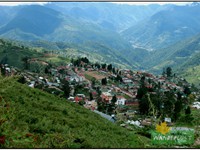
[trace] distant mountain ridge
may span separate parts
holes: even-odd
[[[122,31],[136,23],[152,15],[162,9],[166,9],[164,8],[168,6],[152,5],[145,6],[121,5],[115,4],[108,2],[104,3],[100,2],[82,2],[84,3],[76,2],[66,2],[62,3],[58,2],[46,4],[47,8],[48,7],[56,10],[64,14],[70,15],[72,17],[79,20],[87,22],[91,22],[96,24],[106,29],[119,32]]]
[[[199,34],[185,40],[180,41],[173,45],[163,49],[158,50],[151,52],[150,53],[149,58],[144,61],[142,66],[147,66],[145,67],[154,72],[160,71],[158,72],[161,72],[163,67],[164,68],[165,68],[169,66],[173,68],[175,69],[173,70],[179,69],[179,71],[182,69],[192,67],[190,66],[195,66],[199,64],[198,57],[198,56],[200,52],[200,34]]]
[[[151,5],[145,6],[119,5],[110,3],[90,2],[52,2],[43,6],[35,5],[26,6],[6,7],[1,6],[0,13],[0,37],[20,41],[26,45],[32,47],[42,48],[49,50],[61,51],[71,56],[77,56],[84,55],[95,61],[100,61],[120,65],[123,67],[141,70],[146,70],[154,72],[161,71],[163,67],[172,66],[177,69],[181,68],[180,64],[192,62],[190,59],[198,52],[198,44],[192,41],[198,41],[197,38],[200,33],[200,15],[200,6],[197,2],[186,6],[166,5]]]
[[[77,20],[69,15],[57,11],[51,8],[44,6],[32,5],[30,6],[25,6],[21,8],[9,22],[0,28],[0,33],[2,37],[7,38],[14,40],[29,41],[38,41],[42,40],[52,42],[57,42],[70,43],[80,45],[88,52],[87,50],[92,48],[95,43],[98,45],[103,45],[104,49],[97,49],[96,53],[102,54],[103,51],[107,50],[111,50],[110,57],[114,57],[118,56],[120,60],[124,60],[122,62],[127,64],[131,67],[135,68],[140,64],[136,61],[141,57],[136,54],[141,52],[138,49],[134,50],[130,44],[130,43],[123,39],[117,32],[103,28],[99,25],[91,22],[86,22],[82,20]],[[130,54],[134,54],[137,57],[136,60],[129,56],[126,56]],[[104,57],[107,57],[106,54],[104,54]],[[107,61],[110,58],[106,58]]]
[[[176,43],[177,42],[188,38],[198,33],[200,33],[200,16],[196,14],[200,14],[200,6],[198,5],[190,6],[192,5],[187,5],[185,6],[173,6],[169,9],[163,10],[155,14],[148,19],[143,21],[128,29],[123,32],[122,35],[123,36],[128,40],[135,46],[142,47],[151,50],[165,48]]]

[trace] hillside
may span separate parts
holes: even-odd
[[[29,42],[45,41],[49,42],[56,42],[69,43],[73,45],[80,45],[83,49],[87,53],[92,51],[88,50],[94,48],[94,45],[103,45],[104,49],[94,49],[95,52],[102,57],[107,55],[102,56],[102,53],[105,51],[111,50],[110,57],[116,58],[116,56],[121,56],[120,61],[130,67],[134,68],[139,65],[138,62],[131,58],[126,56],[130,54],[138,59],[141,56],[134,55],[140,53],[137,49],[133,49],[129,42],[123,39],[117,32],[106,29],[95,23],[78,20],[69,15],[64,14],[48,7],[42,6],[30,5],[32,6],[24,6],[20,8],[20,10],[15,13],[14,17],[10,18],[10,20],[0,28],[0,36],[8,39]],[[49,45],[48,48],[53,49]],[[104,59],[108,60],[107,58]]]
[[[30,33],[34,34],[38,36],[41,36],[45,34],[48,34],[54,31],[61,22],[62,21],[59,17],[59,13],[55,11],[41,6],[33,5],[34,6],[25,7],[20,10],[14,18],[3,27],[1,28],[0,33],[4,33],[14,29],[18,29],[24,32]],[[33,13],[34,11],[34,15]]]
[[[96,24],[99,25],[105,29],[108,29],[114,31],[120,32],[126,29],[140,21],[148,17],[161,10],[166,8],[166,6],[152,5],[143,6],[141,5],[139,6],[121,5],[110,3],[105,3],[93,2],[95,3],[87,2],[78,2],[80,3],[74,2],[68,2],[62,3],[58,2],[56,3],[50,3],[46,5],[47,7],[52,8],[65,14],[72,16],[77,19],[82,21],[91,22]]]
[[[158,74],[162,73],[163,68],[172,67],[174,72],[185,78],[189,82],[194,84],[198,87],[200,82],[198,67],[199,68],[200,63],[199,61],[200,55],[200,44],[199,46],[200,40],[200,34],[198,34],[194,36],[185,40],[180,41],[173,45],[166,48],[157,50],[155,51],[149,52],[148,59],[143,59],[141,66],[144,66],[144,69]]]
[[[200,24],[199,19],[200,19],[198,15],[195,15],[200,13],[200,5],[187,5],[185,6],[171,6],[171,8],[160,11],[155,14],[149,18],[146,19],[142,21],[131,27],[123,32],[122,31],[122,36],[123,36],[132,43],[133,46],[138,47],[142,47],[151,50],[159,49],[168,47],[173,44],[174,44],[179,41],[186,39],[200,32]]]
[[[34,58],[35,57],[40,57],[44,55],[40,53],[33,49],[25,47],[22,45],[16,44],[18,43],[11,42],[7,40],[0,39],[0,63],[8,64],[19,68],[23,68],[23,63],[22,59],[26,57]]]
[[[135,68],[133,69],[139,68],[143,68],[140,65],[141,62],[148,57],[150,53],[146,50],[145,49],[135,48],[135,49],[131,51],[127,50],[121,51],[116,51],[115,49],[111,48],[104,44],[97,42],[93,42],[89,41],[82,44],[76,44],[65,42],[50,42],[42,40],[38,41],[33,41],[29,42],[17,41],[20,43],[28,47],[32,47],[49,50],[53,50],[56,53],[60,54],[69,58],[78,57],[83,57],[83,56],[87,57],[93,62],[102,62],[109,63],[111,62],[116,66],[124,68]]]
[[[127,68],[138,67],[137,63],[131,63],[117,52],[114,50],[110,48],[105,45],[98,43],[89,42],[82,44],[76,44],[61,42],[36,41],[31,42],[15,41],[10,40],[0,39],[0,61],[1,63],[5,63],[22,69],[23,67],[24,62],[21,60],[26,57],[33,58],[34,58],[56,64],[64,63],[69,62],[70,58],[82,57],[84,56],[89,58],[93,62],[105,62],[110,63],[111,60],[115,66],[118,66]],[[50,56],[46,56],[44,52],[53,52],[55,55]],[[135,61],[137,60],[132,60]]]
[[[1,113],[0,118],[1,122],[0,127],[0,136],[5,138],[5,143],[0,145],[1,148],[130,148],[145,147],[145,139],[139,136],[134,135],[134,133],[120,127],[104,119],[98,115],[74,103],[68,102],[64,99],[59,98],[41,91],[37,89],[27,88],[27,86],[16,82],[13,78],[4,78],[0,77],[0,104],[2,108],[0,112]]]
[[[179,74],[183,76],[187,81],[194,84],[195,86],[200,87],[200,71],[199,73],[200,67],[200,61],[199,63],[200,58],[200,54],[199,49],[200,51],[199,43],[198,46],[198,50],[196,50],[194,54],[191,57],[190,55],[190,59],[189,59],[181,65],[180,66],[178,69]],[[198,40],[198,44],[199,42],[200,40]]]
[[[162,69],[163,68],[169,66],[173,67],[174,69],[178,69],[190,67],[191,65],[196,66],[194,65],[198,65],[198,58],[195,58],[198,53],[199,53],[200,48],[199,46],[200,36],[199,34],[197,35],[192,37],[185,40],[180,41],[175,44],[164,49],[160,49],[152,52],[150,52],[149,58],[143,61],[143,66],[145,66],[150,70],[154,72],[161,71]]]

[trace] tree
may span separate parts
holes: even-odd
[[[115,68],[112,68],[113,75],[114,74],[116,74],[116,72]]]
[[[6,54],[2,59],[0,63],[1,64],[7,64],[8,60],[8,58]]]
[[[6,70],[4,66],[2,64],[1,67],[1,75],[4,76],[6,75]]]
[[[191,110],[189,105],[185,110],[185,115],[190,115],[191,114]]]
[[[24,76],[20,76],[17,81],[20,83],[25,84],[26,82],[26,80]]]
[[[90,94],[90,101],[93,100],[93,96],[91,91]]]
[[[184,92],[187,96],[191,94],[191,91],[189,87],[187,86],[185,86],[184,91]]]
[[[140,86],[143,87],[145,86],[145,76],[142,76],[140,82]]]
[[[99,69],[100,69],[100,64],[99,63],[95,63],[95,67]]]
[[[109,71],[112,71],[112,64],[109,64],[107,67],[108,72]]]
[[[173,119],[174,117],[175,122],[180,116],[180,113],[183,108],[182,101],[178,99],[175,103],[174,114]]]
[[[117,99],[116,95],[115,94],[112,98],[111,103],[114,104],[116,103]]]
[[[84,102],[86,101],[82,100],[77,103],[82,106],[86,103]]]
[[[107,85],[107,78],[103,78],[101,81],[102,85]]]
[[[91,86],[94,87],[95,87],[96,80],[97,79],[93,77],[91,80],[92,82]]]
[[[166,73],[165,68],[163,68],[162,76],[163,74],[163,77]]]
[[[100,87],[98,86],[96,90],[97,90],[98,95],[100,98],[101,92]]]
[[[67,99],[68,98],[70,94],[70,89],[71,91],[69,84],[69,82],[65,80],[63,80],[62,83],[63,84],[62,89],[64,91],[64,95]]]
[[[81,58],[81,62],[82,61],[87,64],[88,62],[89,64],[89,61],[87,57],[83,57],[85,58]]]
[[[106,64],[102,64],[102,69],[106,69],[107,64],[106,66]]]
[[[171,67],[167,67],[166,71],[167,77],[171,77],[172,73],[172,68]]]
[[[147,92],[147,88],[145,87],[140,87],[137,92],[137,94],[136,98],[138,99],[142,99],[142,98]]]
[[[139,110],[142,115],[147,115],[149,111],[149,103],[147,95],[143,96],[140,100],[139,98]]]
[[[47,67],[49,66],[45,67],[45,74],[49,74],[50,72],[49,71],[49,67]]]
[[[29,64],[30,66],[29,61],[30,58],[27,56],[26,56],[22,58],[22,60],[24,63],[24,69],[29,69]]]
[[[117,75],[116,80],[118,83],[119,81],[122,82],[123,81],[121,76],[119,75]]]

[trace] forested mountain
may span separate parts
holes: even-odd
[[[155,14],[149,18],[145,20],[144,20],[128,29],[123,32],[122,35],[128,40],[136,47],[142,47],[151,50],[165,48],[177,42],[188,38],[195,35],[195,34],[200,33],[200,16],[196,14],[200,14],[200,5],[187,5],[185,6],[172,6],[171,8],[163,10]]]
[[[87,22],[91,22],[99,25],[105,29],[109,29],[110,30],[119,32],[124,30],[135,24],[140,21],[154,14],[160,10],[167,8],[169,6],[151,5],[146,5],[135,6],[114,4],[109,2],[104,3],[100,2],[66,2],[62,3],[58,2],[54,3],[54,2],[46,5],[47,7],[52,8],[63,13],[69,15],[75,19]]]
[[[2,37],[7,38],[14,40],[29,41],[39,41],[44,40],[50,42],[57,42],[70,43],[74,45],[78,45],[83,48],[78,50],[85,50],[87,54],[89,52],[94,52],[99,55],[103,55],[106,61],[110,60],[109,57],[114,58],[118,57],[119,60],[129,66],[135,68],[139,66],[140,57],[141,57],[140,53],[147,53],[145,50],[133,49],[130,43],[122,38],[117,32],[107,29],[103,28],[102,26],[92,22],[83,20],[78,20],[69,13],[69,16],[63,12],[59,12],[51,8],[44,6],[32,5],[30,6],[24,6],[18,11],[16,13],[12,19],[6,23],[0,28],[0,32]],[[91,51],[87,49],[95,48],[94,45],[101,48],[94,49]],[[103,51],[110,51],[108,55]]]
[[[167,148],[194,147],[199,146],[199,115],[197,106],[191,106],[200,100],[200,93],[198,89],[200,85],[200,17],[200,3],[195,3],[183,6],[169,5],[121,5],[108,2],[50,2],[42,5],[0,6],[0,131],[0,148],[138,148],[162,148],[166,144]],[[174,127],[180,127],[187,131],[191,130],[189,137],[193,137],[195,141],[181,140],[186,136],[185,132],[180,134],[179,129]],[[166,141],[161,134],[166,134],[167,138],[177,134],[181,138],[175,140],[175,147],[172,140]],[[164,140],[164,144],[152,143],[157,140]],[[153,138],[154,133],[160,137]],[[104,119],[97,114],[104,116],[108,121]]]
[[[180,41],[173,45],[166,48],[150,52],[149,58],[143,61],[143,66],[145,66],[151,68],[152,71],[160,70],[164,67],[169,66],[176,68],[180,68],[183,64],[190,60],[192,60],[192,56],[193,58],[199,51],[200,53],[200,44],[199,46],[200,40],[200,34],[197,35],[192,37],[185,40]]]
[[[89,2],[51,2],[43,6],[35,5],[16,6],[14,7],[1,6],[0,12],[0,19],[2,20],[0,24],[0,36],[9,39],[18,41],[29,47],[43,48],[47,50],[53,50],[62,52],[71,57],[83,55],[94,61],[111,62],[119,66],[124,67],[138,69],[142,69],[156,72],[167,66],[172,66],[175,68],[180,68],[180,64],[191,62],[189,60],[199,50],[194,45],[199,46],[193,41],[197,41],[198,33],[200,33],[200,19],[198,14],[200,6],[196,3],[184,6],[168,5],[122,5],[111,3]],[[156,50],[151,52],[146,50]]]

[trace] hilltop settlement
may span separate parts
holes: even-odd
[[[183,109],[187,115],[188,119],[191,119],[190,115],[191,111],[190,109],[199,109],[198,101],[200,98],[200,94],[194,85],[190,84],[184,79],[173,74],[172,69],[169,67],[163,70],[163,75],[156,75],[143,71],[134,71],[127,69],[121,69],[115,68],[112,64],[106,65],[108,64],[91,63],[86,57],[84,58],[72,59],[70,63],[62,66],[54,66],[47,62],[40,62],[42,67],[38,68],[34,71],[30,71],[31,62],[39,60],[27,59],[24,62],[24,68],[26,69],[21,70],[15,67],[10,66],[7,64],[1,64],[1,75],[6,76],[18,76],[18,81],[23,84],[27,84],[31,88],[37,88],[56,95],[60,97],[65,97],[67,101],[70,101],[81,105],[86,108],[99,114],[113,122],[120,122],[122,126],[124,122],[132,123],[138,126],[147,126],[152,124],[156,117],[159,121],[166,120],[170,126],[180,118]]]

